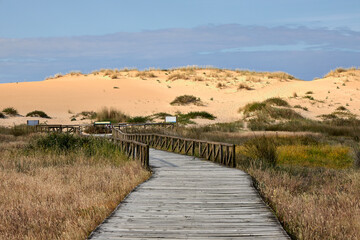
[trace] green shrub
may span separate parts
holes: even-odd
[[[15,108],[11,107],[6,107],[8,108],[4,108],[2,112],[3,112],[8,115],[13,116],[19,115],[18,114],[18,112]]]
[[[288,107],[290,106],[287,101],[283,100],[284,99],[277,97],[273,97],[275,98],[270,98],[264,101],[263,103],[273,105],[279,106]]]
[[[45,112],[37,110],[34,111],[30,112],[25,115],[28,117],[35,117],[48,118],[52,118],[48,116]]]
[[[117,145],[104,138],[86,137],[82,137],[70,134],[66,134],[52,133],[37,138],[32,141],[27,148],[28,153],[35,151],[53,152],[57,154],[72,154],[81,153],[86,155],[84,156],[95,158],[93,159],[98,159],[100,163],[104,161],[110,161],[115,163],[120,159],[124,159],[123,154]]]
[[[271,117],[274,119],[289,119],[287,120],[296,119],[303,119],[303,117],[299,114],[293,110],[292,109],[282,108],[278,108],[268,107],[267,106],[266,111],[269,115]]]
[[[136,117],[132,117],[128,119],[128,122],[131,123],[145,123],[151,120],[150,119],[150,118],[146,116],[145,117],[143,116],[134,116]]]
[[[203,111],[198,111],[196,112],[190,112],[186,114],[183,114],[179,113],[175,116],[177,116],[177,122],[181,124],[193,124],[194,122],[190,120],[192,119],[197,119],[197,118],[213,120],[217,118],[213,115],[207,112]]]
[[[187,105],[192,104],[197,105],[201,105],[202,103],[200,99],[192,95],[181,95],[183,96],[178,96],[169,104],[174,105]]]
[[[244,113],[245,114],[246,114],[257,111],[263,110],[266,106],[266,104],[261,102],[252,102],[247,104],[242,108],[238,111],[243,111]]]
[[[24,125],[17,125],[10,127],[0,127],[0,134],[3,134],[17,136],[23,136],[28,135],[35,132],[35,128],[33,126],[29,126],[22,124]]]
[[[165,120],[165,117],[168,116],[172,116],[172,114],[169,114],[165,112],[158,112],[160,113],[156,113],[150,116],[150,118],[154,120],[154,119],[158,119]]]
[[[347,108],[343,106],[339,106],[336,110],[341,111],[347,111],[348,109]]]
[[[256,161],[255,163],[261,163],[263,167],[264,166],[269,166],[273,167],[276,165],[277,157],[277,147],[276,143],[273,138],[267,138],[264,136],[260,137],[257,137],[252,139],[248,141],[244,144],[244,151],[246,155]]]
[[[0,114],[0,118],[5,118],[5,116],[1,111]]]

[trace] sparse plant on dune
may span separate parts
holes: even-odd
[[[139,77],[149,78],[153,78],[157,77],[153,72],[147,71],[142,71],[140,72],[139,72],[134,76]]]
[[[288,107],[290,106],[289,103],[281,98],[277,97],[272,97],[274,98],[270,98],[264,101],[264,103],[272,105],[280,106],[284,107]]]
[[[4,113],[10,116],[14,116],[18,115],[18,112],[15,108],[11,107],[6,107],[8,108],[5,108],[1,111]]]
[[[121,111],[114,108],[109,108],[105,107],[96,113],[96,117],[98,121],[109,121],[113,123],[126,122],[129,118],[129,116],[128,116]]]
[[[238,86],[238,90],[246,89],[247,90],[255,90],[253,88],[244,83],[240,83]]]
[[[178,96],[169,104],[174,105],[187,105],[191,104],[198,105],[203,105],[203,104],[200,98],[198,98],[192,95],[181,95],[183,96]]]
[[[30,112],[25,115],[28,117],[35,117],[48,118],[52,118],[48,116],[45,112],[37,110],[34,111]]]
[[[174,73],[168,76],[168,80],[180,80],[178,79],[188,80],[189,78],[189,76],[187,74],[183,73]]]

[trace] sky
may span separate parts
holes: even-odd
[[[334,68],[360,66],[360,0],[271,0],[133,0],[129,1],[117,0],[64,0],[60,1],[36,0],[0,0],[0,83],[31,81],[39,81],[51,75],[73,71],[89,72],[102,68],[115,68],[132,67],[140,69],[153,68],[170,68],[179,66],[196,65],[203,66],[210,65],[221,68],[240,69],[247,69],[259,71],[285,71],[300,79],[309,80],[322,76]]]

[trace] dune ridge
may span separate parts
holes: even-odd
[[[29,111],[40,110],[45,112],[52,118],[40,120],[49,123],[74,124],[89,123],[90,119],[71,121],[72,116],[83,111],[98,111],[104,106],[118,109],[131,116],[143,116],[161,112],[173,114],[177,112],[206,111],[216,116],[216,120],[199,120],[198,123],[219,122],[227,122],[242,119],[242,115],[238,110],[249,102],[262,101],[274,97],[279,97],[288,101],[291,106],[298,106],[294,110],[307,118],[316,119],[323,114],[330,114],[343,105],[350,113],[360,115],[360,70],[356,68],[333,70],[323,78],[310,81],[302,81],[286,73],[255,72],[246,70],[236,70],[220,69],[209,67],[204,68],[193,66],[166,70],[152,69],[141,71],[134,69],[128,69],[116,70],[104,69],[87,74],[72,72],[64,75],[58,74],[43,81],[37,82],[10,83],[0,84],[0,111],[7,107],[14,107],[21,116],[9,116],[5,118],[0,118],[0,125],[4,126],[25,123],[27,119],[35,119],[24,117]],[[183,95],[192,95],[200,99],[203,104],[182,106],[169,104],[177,97]]]

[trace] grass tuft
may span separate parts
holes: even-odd
[[[109,121],[112,123],[126,122],[129,118],[125,113],[114,108],[109,108],[105,107],[96,113],[96,117],[98,121]]]

